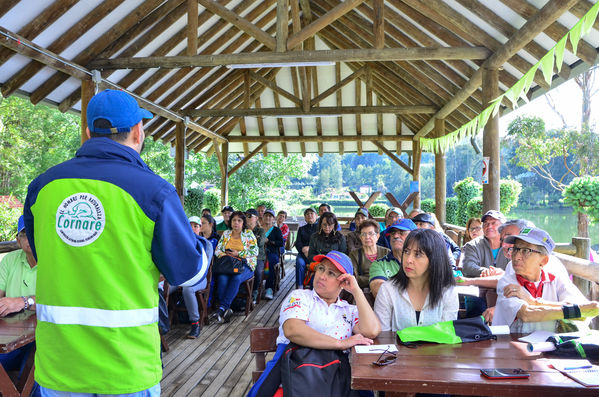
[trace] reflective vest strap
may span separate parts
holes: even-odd
[[[110,310],[80,307],[51,306],[36,303],[37,320],[57,324],[72,324],[90,326],[118,328],[119,327],[132,327],[145,325],[155,323],[158,321],[159,314],[158,307],[146,309],[118,310]]]

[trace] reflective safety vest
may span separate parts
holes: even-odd
[[[42,386],[56,390],[110,394],[132,393],[152,387],[161,381],[160,342],[157,325],[158,317],[158,290],[159,272],[152,260],[151,247],[154,224],[130,195],[119,187],[110,183],[91,179],[57,179],[44,186],[39,192],[35,203],[31,208],[34,219],[56,220],[56,222],[35,222],[35,243],[38,260],[37,304],[36,355],[36,379]]]

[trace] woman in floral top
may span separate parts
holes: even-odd
[[[252,277],[257,263],[258,247],[256,239],[252,231],[247,228],[246,217],[242,211],[237,211],[232,214],[230,219],[231,229],[224,231],[217,245],[215,252],[215,257],[220,258],[226,255],[241,259],[244,265],[240,273],[236,274],[215,274],[217,286],[217,298],[219,302],[219,309],[210,317],[215,319],[218,323],[229,322],[232,315],[231,303],[237,294],[241,284]]]

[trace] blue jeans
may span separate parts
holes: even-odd
[[[253,277],[254,273],[247,265],[244,265],[241,273],[237,274],[220,274],[216,275],[217,289],[217,296],[219,300],[219,309],[225,310],[229,309],[233,300],[237,295],[240,285],[245,281]]]
[[[296,276],[296,288],[300,288],[302,287],[305,276],[307,263],[307,258],[302,254],[304,253],[299,253],[296,258],[295,272]]]
[[[73,392],[59,391],[47,388],[40,386],[41,392],[41,397],[91,397],[100,396],[123,397],[159,397],[161,392],[160,383],[150,388],[137,392],[125,394],[108,394],[86,393],[79,393]]]
[[[19,370],[19,378],[23,375],[23,371],[28,359],[30,354],[34,354],[32,350],[36,344],[33,342],[16,349],[9,353],[0,354],[0,365],[7,371],[12,371]],[[31,396],[38,397],[40,396],[39,385],[35,381],[31,392]]]
[[[258,259],[256,267],[254,273],[254,280],[253,291],[257,291],[260,286],[261,283],[264,270],[265,261],[263,260]]]
[[[267,256],[269,264],[269,273],[267,277],[266,284],[266,288],[269,289],[267,288],[273,289],[275,284],[275,280],[276,274],[274,270],[274,266],[279,262],[279,256],[277,253],[267,252]]]

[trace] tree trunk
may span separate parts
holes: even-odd
[[[579,237],[583,237],[587,238],[589,237],[588,230],[588,226],[589,222],[587,214],[581,213],[580,212],[576,215],[578,215],[578,232],[577,236]]]

